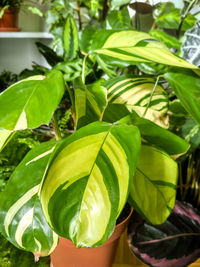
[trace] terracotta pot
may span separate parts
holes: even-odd
[[[0,20],[0,31],[3,32],[13,32],[20,31],[20,28],[18,28],[18,19],[19,9],[13,8],[12,8],[4,11],[4,15],[3,16]]]
[[[114,232],[106,243],[101,246],[97,248],[79,248],[81,249],[76,248],[74,244],[70,241],[64,238],[60,238],[59,244],[55,250],[51,255],[52,266],[55,267],[111,267],[114,260],[117,247],[121,235],[125,230],[129,220],[132,213],[132,209],[129,215],[122,223],[117,225]]]

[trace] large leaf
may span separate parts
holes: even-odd
[[[136,255],[149,266],[158,267],[158,266],[167,267],[185,267],[200,257],[200,213],[188,204],[184,203],[176,202],[175,208],[167,221],[163,224],[158,226],[154,226],[148,223],[138,215],[134,214],[132,222],[129,229],[129,236],[131,248]]]
[[[0,94],[0,127],[9,130],[17,130],[29,128],[36,128],[43,124],[48,124],[50,121],[54,112],[62,97],[64,92],[64,86],[62,74],[58,71],[53,71],[45,77],[40,75],[38,76],[34,76],[16,83]]]
[[[156,40],[148,34],[143,32],[139,32],[131,30],[126,30],[122,31],[104,31],[104,35],[102,38],[102,32],[100,31],[95,34],[93,38],[93,42],[91,46],[91,52],[110,57],[113,60],[123,61],[131,64],[135,64],[137,62],[155,62],[167,65],[172,66],[195,69],[196,67],[190,63],[182,59],[170,52],[171,51],[161,43]]]
[[[76,57],[77,52],[78,48],[78,32],[75,21],[74,20],[70,15],[67,19],[64,30],[64,48],[67,58],[68,58],[72,59]]]
[[[56,246],[58,241],[58,237],[51,229],[48,225],[42,212],[39,196],[40,184],[48,166],[50,157],[55,145],[54,141],[53,142],[44,143],[31,150],[15,170],[11,176],[5,190],[0,195],[0,230],[5,237],[18,248],[32,252],[37,256],[44,256],[50,254]]]
[[[125,123],[137,126],[138,127],[143,138],[150,143],[160,148],[169,154],[175,156],[173,157],[177,157],[187,152],[189,148],[189,144],[183,139],[171,132],[165,129],[146,119],[139,117],[136,113],[132,112],[132,114],[125,117],[120,120],[119,122]]]
[[[80,79],[76,79],[74,83],[75,99],[76,124],[76,128],[79,128],[90,123],[101,119],[103,112],[106,106],[107,100],[106,88],[101,85],[104,80],[100,80],[93,83],[94,84],[87,85],[87,86],[82,83]]]
[[[184,36],[182,47],[181,46],[182,57],[189,62],[197,66],[199,66],[200,64],[200,37],[199,39],[200,31],[200,22],[197,22],[194,27],[186,32]]]
[[[166,113],[168,108],[168,99],[163,89],[160,85],[157,86],[152,98],[151,95],[156,81],[154,79],[145,77],[137,76],[122,76],[112,79],[105,83],[105,87],[107,88],[108,94],[108,98],[109,108],[110,110],[113,104],[125,105],[127,109],[131,112],[134,110],[140,115],[143,116],[145,112],[147,107],[149,107],[144,117],[150,120],[163,127],[167,127],[166,117]]]
[[[154,224],[160,224],[164,222],[170,214],[174,206],[175,202],[176,192],[176,188],[178,173],[178,168],[177,163],[164,152],[154,147],[147,145],[142,145],[139,158],[130,192],[130,201],[137,211],[142,215],[149,221]]]
[[[187,71],[176,71],[172,72],[167,72],[164,76],[169,83],[175,92],[175,93],[180,100],[183,106],[198,124],[200,124],[200,81],[199,77],[194,74],[193,72]]]
[[[101,122],[96,122],[82,128],[66,139],[61,145],[57,151],[56,155],[44,181],[41,192],[41,202],[45,216],[52,229],[60,235],[69,239],[78,247],[96,247],[102,245],[108,238],[114,229],[116,220],[125,205],[136,166],[138,156],[140,147],[140,134],[136,127],[125,125],[114,125]]]

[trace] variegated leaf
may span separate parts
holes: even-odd
[[[78,247],[96,247],[102,245],[108,238],[114,229],[116,220],[125,205],[136,166],[140,145],[140,135],[138,130],[135,126],[121,125],[114,125],[101,122],[95,122],[84,127],[77,131],[63,142],[57,151],[43,184],[41,191],[41,200],[43,211],[48,222],[56,233],[71,240]]]
[[[107,100],[107,93],[105,87],[102,86],[102,80],[97,81],[92,84],[87,85],[87,86],[82,83],[80,79],[76,79],[74,83],[75,101],[76,123],[76,128],[79,128],[87,124],[101,119],[104,110],[106,106]]]
[[[64,85],[62,73],[56,70],[47,75],[46,77],[41,75],[31,77],[16,83],[0,94],[0,127],[9,130],[15,130],[13,131],[29,128],[36,128],[43,124],[49,124],[53,114],[62,97],[64,93]]]
[[[173,208],[175,203],[176,193],[176,188],[178,173],[178,168],[177,163],[164,152],[154,147],[147,145],[142,145],[138,162],[136,170],[130,192],[130,201],[137,211],[142,215],[149,221],[154,224],[160,224],[164,222],[170,214]]]
[[[50,254],[56,246],[58,242],[58,237],[48,225],[42,212],[39,196],[40,184],[48,166],[49,162],[50,156],[55,146],[55,142],[49,142],[47,143],[43,143],[32,150],[26,155],[24,159],[14,171],[9,180],[5,190],[0,195],[0,230],[6,239],[19,248],[25,250],[32,252],[37,256],[44,256]]]
[[[0,152],[1,152],[10,138],[13,133],[11,131],[2,129],[0,127]]]
[[[100,55],[104,55],[109,57],[115,60],[129,62],[127,63],[134,64],[137,62],[153,62],[160,63],[166,65],[180,67],[185,68],[196,69],[197,67],[190,63],[182,59],[170,52],[170,50],[161,43],[153,38],[148,34],[143,32],[139,32],[131,30],[124,30],[122,31],[111,31],[107,31],[104,38],[101,37],[101,32],[99,32],[99,36],[95,34],[95,40],[93,40],[94,45],[91,45],[91,51]]]
[[[64,34],[63,39],[64,37],[64,48],[67,58],[73,59],[74,57],[75,59],[78,49],[78,32],[75,21],[74,20],[71,16],[68,16],[65,26],[64,30]]]
[[[160,126],[165,128],[168,127],[168,123],[166,113],[168,109],[168,99],[163,89],[159,84],[157,87],[151,99],[152,92],[156,81],[152,78],[143,77],[139,76],[122,76],[109,80],[105,85],[108,91],[108,99],[109,105],[114,104],[124,104],[129,111],[135,110],[137,114],[141,116],[146,115],[144,117],[152,121]],[[145,115],[146,107],[149,107],[146,113]]]
[[[200,36],[199,38],[200,30],[200,23],[198,20],[194,27],[186,32],[183,39],[183,43],[181,48],[182,56],[184,59],[193,64],[197,66],[199,66],[200,64]]]

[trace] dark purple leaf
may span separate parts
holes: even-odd
[[[129,242],[132,250],[137,257],[150,266],[157,267],[183,267],[195,261],[200,255],[200,213],[189,204],[185,203],[176,202],[174,209],[167,221],[160,225],[154,226],[144,220],[141,216],[134,212],[129,228]]]

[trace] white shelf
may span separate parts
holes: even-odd
[[[34,39],[52,39],[53,37],[53,35],[47,32],[0,32],[0,38],[19,38],[23,39],[21,38]]]

